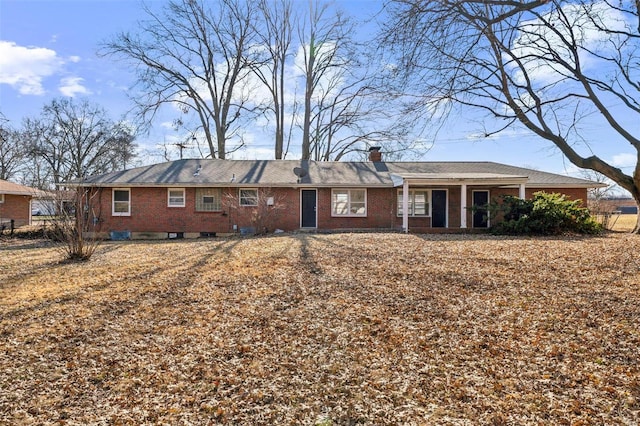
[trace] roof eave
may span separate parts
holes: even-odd
[[[604,188],[609,186],[606,184],[591,182],[587,182],[583,183],[579,182],[577,183],[536,183],[527,185],[528,188],[555,188],[559,189],[564,188]]]
[[[389,188],[394,186],[391,182],[387,183],[313,183],[304,182],[276,183],[235,182],[231,183],[217,182],[183,182],[161,183],[135,182],[83,182],[68,186],[73,187],[97,187],[102,188],[125,187],[160,187],[164,188],[169,187],[220,187],[225,188],[248,187],[279,188],[303,187],[314,188],[335,188],[340,187],[349,188],[353,187],[382,188]]]
[[[20,191],[13,191],[9,190],[7,191],[0,191],[0,194],[5,195],[16,195],[31,196],[33,197],[34,196],[34,192]]]
[[[479,179],[463,179],[450,178],[446,179],[406,179],[410,185],[417,185],[436,186],[434,185],[447,186],[474,185],[481,185],[502,186],[527,184],[529,178],[514,179],[510,178],[506,179],[495,178]],[[395,187],[402,186],[401,182],[395,184]]]

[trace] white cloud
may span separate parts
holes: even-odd
[[[172,121],[165,121],[160,123],[160,127],[164,129],[171,130],[175,130],[175,123]]]
[[[23,95],[41,95],[45,93],[42,83],[43,79],[56,73],[61,68],[63,61],[54,50],[43,48],[18,46],[15,42],[4,41],[0,40],[0,83],[8,84],[15,88]]]
[[[638,159],[636,155],[628,153],[622,153],[613,156],[611,162],[612,165],[619,168],[634,167]]]
[[[70,62],[76,63],[80,62],[81,58],[80,56],[72,55],[74,56],[70,56],[69,59]]]
[[[86,87],[81,84],[84,80],[83,78],[79,77],[66,77],[61,80],[61,84],[59,88],[60,93],[68,97],[73,97],[78,94],[92,94]]]

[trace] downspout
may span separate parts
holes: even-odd
[[[460,228],[463,229],[467,228],[467,186],[464,182],[461,186],[461,195],[460,218]]]
[[[408,224],[408,217],[409,195],[409,184],[407,179],[403,177],[403,200],[402,198],[403,206],[403,230],[405,233],[409,233]]]

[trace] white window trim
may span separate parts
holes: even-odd
[[[174,208],[180,208],[185,207],[186,203],[186,193],[185,188],[178,188],[170,187],[172,188],[167,188],[167,207]],[[171,201],[171,191],[181,191],[182,193],[182,203],[178,204],[172,204]]]
[[[239,188],[238,193],[238,204],[242,207],[257,207],[259,202],[258,197],[259,196],[257,188]],[[243,204],[241,195],[242,191],[255,191],[255,204]]]
[[[417,215],[412,213],[408,214],[408,217],[413,217],[426,218],[432,216],[432,189],[420,188],[412,188],[408,190],[409,194],[409,206],[411,206],[413,202],[414,204],[415,194],[416,191],[421,192],[427,192],[427,198],[426,202],[428,205],[428,210],[426,214],[421,214]],[[403,215],[400,211],[401,204],[398,204],[396,208],[397,217],[403,217]],[[396,199],[398,200],[402,191],[402,188],[398,188]]]
[[[0,194],[0,203],[4,203],[5,199],[5,194]]]
[[[113,188],[112,191],[112,216],[131,216],[131,189],[129,188]],[[124,191],[128,192],[128,208],[127,212],[116,212],[115,209],[115,192],[117,191]]]
[[[357,217],[361,218],[363,217],[367,217],[368,211],[368,205],[367,188],[332,188],[331,195],[331,217]],[[335,191],[348,191],[347,211],[350,212],[346,214],[336,214],[334,206],[334,195]],[[364,191],[364,214],[354,214],[350,213],[351,207],[351,191]]]

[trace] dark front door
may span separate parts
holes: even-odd
[[[447,227],[447,191],[443,190],[432,190],[432,227],[437,228],[442,228]]]
[[[316,208],[317,198],[316,189],[310,190],[301,190],[301,227],[306,228],[316,228],[317,225],[316,220]]]
[[[488,209],[489,197],[489,191],[473,191],[473,221],[472,226],[475,228],[487,228],[489,225]]]

